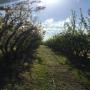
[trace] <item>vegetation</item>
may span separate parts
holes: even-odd
[[[67,90],[65,89],[70,90],[86,90],[90,89],[90,88],[86,89],[86,84],[84,87],[84,84],[82,85],[80,80],[78,79],[79,75],[77,75],[77,71],[78,72],[80,71],[73,70],[70,65],[68,65],[69,62],[67,57],[66,57],[62,55],[58,55],[49,48],[47,46],[41,45],[40,46],[37,50],[37,55],[38,59],[37,57],[36,59],[33,66],[31,76],[32,76],[31,83],[29,84],[31,87],[30,86],[31,90]],[[40,58],[42,62],[41,63],[39,62]]]
[[[41,25],[38,22],[36,17],[34,16],[38,13],[37,12],[45,8],[46,7],[36,5],[41,1],[33,0],[28,3],[28,0],[27,1],[23,1],[13,6],[5,7],[0,7],[0,10],[4,10],[5,11],[1,17],[0,15],[0,90],[67,90],[89,90],[90,88],[90,9],[88,12],[88,17],[84,17],[83,13],[82,15],[82,11],[80,8],[80,16],[78,19],[75,11],[72,11],[72,15],[70,19],[70,22],[66,22],[64,25],[64,31],[54,36],[45,42],[45,45],[43,45],[42,39],[44,32],[41,31],[42,29]]]
[[[90,11],[88,14],[88,16],[86,19],[83,15],[81,9],[80,10],[80,18],[78,19],[77,20],[75,11],[72,11],[72,15],[71,20],[69,23],[65,23],[64,28],[64,32],[58,34],[54,36],[45,42],[45,44],[51,48],[53,48],[51,49],[60,55],[62,55],[62,54],[68,58],[69,64],[71,66],[74,73],[80,81],[84,84],[88,86],[90,86],[90,13],[89,15]]]
[[[38,3],[37,1],[33,1],[28,4],[26,3],[28,2],[23,2],[19,3],[12,7],[3,7],[2,10],[5,10],[5,15],[1,16],[0,19],[0,86],[1,88],[6,85],[9,84],[12,86],[12,89],[17,81],[18,84],[20,80],[23,81],[23,79],[21,73],[25,73],[23,72],[27,70],[30,70],[30,67],[33,62],[35,56],[35,52],[41,42],[42,38],[41,27],[39,24],[40,23],[36,24],[37,22],[33,16],[32,12],[33,13],[35,13],[40,10],[44,8],[40,7],[36,7],[32,8],[34,3],[34,5]]]
[[[81,15],[80,20],[79,22],[75,22],[77,21],[75,11],[72,11],[72,15],[70,23],[65,23],[64,28],[65,30],[61,33],[54,36],[46,42],[47,45],[53,49],[57,51],[66,53],[66,54],[78,56],[82,56],[86,58],[88,58],[88,54],[90,53],[90,35],[89,31],[90,33],[89,22],[90,21],[88,16],[87,20],[83,15],[81,11]]]

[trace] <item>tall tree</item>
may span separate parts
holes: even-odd
[[[28,0],[16,4],[16,5],[9,7],[11,6],[6,7],[2,7],[1,11],[2,10],[6,11],[5,12],[0,18],[0,50],[0,56],[4,56],[3,57],[0,61],[0,80],[1,80],[0,84],[1,86],[4,78],[4,81],[8,79],[5,78],[11,78],[12,81],[13,77],[17,77],[19,74],[21,72],[27,69],[28,71],[28,66],[33,63],[33,57],[37,48],[39,45],[41,41],[42,37],[41,29],[41,25],[36,20],[34,17],[35,14],[39,11],[45,8],[36,5],[40,2],[36,0],[28,2]]]

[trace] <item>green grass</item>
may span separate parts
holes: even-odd
[[[45,77],[47,75],[45,75],[46,73],[46,69],[44,65],[39,64],[35,64],[32,69],[32,78],[41,79]]]
[[[80,84],[79,86],[80,83],[76,83],[76,82],[80,82],[81,79],[85,81],[87,84],[86,80],[87,82],[86,78],[82,77],[84,76],[80,74],[82,73],[79,73],[79,71],[75,69],[70,69],[72,68],[68,63],[68,59],[64,56],[60,55],[56,55],[52,50],[47,47],[42,45],[37,51],[37,58],[33,66],[31,75],[32,77],[31,90],[67,90],[65,89],[70,90],[80,90],[81,88]],[[76,85],[77,86],[73,86],[72,83]]]
[[[74,73],[74,74],[81,83],[86,85],[90,86],[90,81],[87,77],[87,76],[86,72],[84,72],[78,69],[74,68],[72,68],[72,73]]]
[[[37,50],[37,57],[35,61],[32,66],[32,68],[30,72],[24,72],[22,75],[22,76],[24,79],[24,83],[19,85],[17,83],[16,86],[15,85],[16,89],[17,90],[85,90],[83,86],[81,86],[81,83],[85,84],[89,84],[89,82],[85,77],[84,73],[79,70],[75,68],[70,65],[69,64],[68,59],[64,56],[60,55],[56,55],[51,49],[43,45],[41,45]],[[8,90],[13,90],[9,88],[10,89],[5,89]],[[10,86],[9,84],[8,87]]]

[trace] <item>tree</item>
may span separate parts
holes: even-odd
[[[88,56],[87,56],[90,52],[90,36],[89,32],[90,30],[90,26],[89,19],[90,19],[89,17],[87,18],[84,17],[80,8],[80,17],[77,21],[77,19],[75,11],[72,11],[72,15],[70,19],[70,22],[69,23],[65,23],[64,25],[64,29],[66,29],[61,33],[56,35],[51,39],[47,41],[47,45],[48,45],[52,48],[60,52],[63,52],[70,55],[81,56],[86,57],[84,58],[88,58]]]
[[[0,71],[1,75],[0,78],[1,82],[5,81],[7,77],[8,78],[11,78],[12,81],[13,77],[18,77],[19,73],[20,73],[27,69],[27,70],[30,68],[28,68],[33,62],[33,60],[35,52],[39,45],[42,39],[41,26],[39,23],[36,23],[34,16],[37,12],[45,8],[43,7],[35,5],[40,2],[36,0],[28,2],[28,0],[16,4],[16,5],[9,7],[2,7],[1,10],[5,10],[5,15],[1,16],[0,19],[0,48],[2,59],[1,61],[0,59]],[[0,85],[2,85],[1,83]]]
[[[33,19],[33,14],[42,9],[43,8],[39,7],[32,8],[33,4],[33,3],[37,3],[37,1],[33,1],[29,3],[29,4],[28,6],[28,2],[24,1],[26,2],[22,2],[17,4],[13,7],[3,8],[5,11],[5,15],[4,19],[2,16],[1,19],[3,19],[2,24],[1,22],[0,38],[0,50],[1,50],[3,55],[6,55],[12,53],[19,53],[23,51],[19,51],[24,49],[28,46],[27,45],[31,46],[29,45],[31,41],[30,37],[31,38],[35,38],[40,36],[40,25],[35,25],[35,22],[33,22],[34,18]],[[27,39],[27,41],[30,40],[30,42],[26,42]]]

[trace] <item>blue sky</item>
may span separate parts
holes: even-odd
[[[90,7],[90,0],[41,0],[41,1],[46,3],[47,4],[43,4],[46,6],[46,9],[42,12],[40,17],[42,18],[40,18],[42,22],[43,21],[44,21],[50,18],[52,18],[56,21],[61,20],[63,20],[71,15],[70,9],[71,11],[71,9],[76,10],[77,14],[79,12],[79,8],[82,8],[84,14],[86,14],[87,11]],[[0,3],[11,1],[20,1],[18,0],[0,0]],[[50,2],[54,2],[52,3],[50,3]],[[48,1],[49,3],[48,5]]]
[[[55,21],[62,20],[63,20],[72,14],[71,13],[70,11],[73,10],[71,9],[76,10],[77,14],[79,12],[79,8],[82,8],[84,14],[86,14],[87,11],[90,7],[90,0],[55,0],[58,2],[52,5],[48,5],[50,4],[46,5],[46,9],[44,10],[42,15],[41,16],[41,17],[43,21],[49,18],[54,18]],[[52,0],[51,1],[52,3]]]
[[[45,31],[46,31],[45,38],[46,39],[47,39],[53,35],[61,31],[63,26],[64,22],[68,22],[70,21],[71,11],[71,10],[75,10],[77,14],[77,18],[79,16],[80,8],[82,8],[82,11],[85,16],[87,15],[88,8],[89,10],[90,8],[90,0],[40,0],[43,2],[38,5],[45,5],[46,7],[46,9],[42,11],[39,15],[39,18],[42,23],[43,26]],[[7,0],[0,0],[0,2],[3,1],[4,3],[4,1],[6,2],[10,0]],[[17,0],[11,0],[12,1],[19,1]]]
[[[63,26],[64,22],[70,22],[71,10],[75,10],[78,18],[80,14],[80,8],[81,8],[84,15],[86,16],[88,11],[89,8],[90,10],[90,0],[55,0],[57,1],[56,3],[51,5],[52,4],[48,4],[48,0],[45,1],[47,1],[46,5],[46,9],[43,11],[42,12],[40,16],[40,18],[43,23],[45,28],[44,29],[46,32],[45,39],[47,39],[52,36],[58,33],[62,30],[63,30]],[[54,0],[50,0],[52,1]]]

